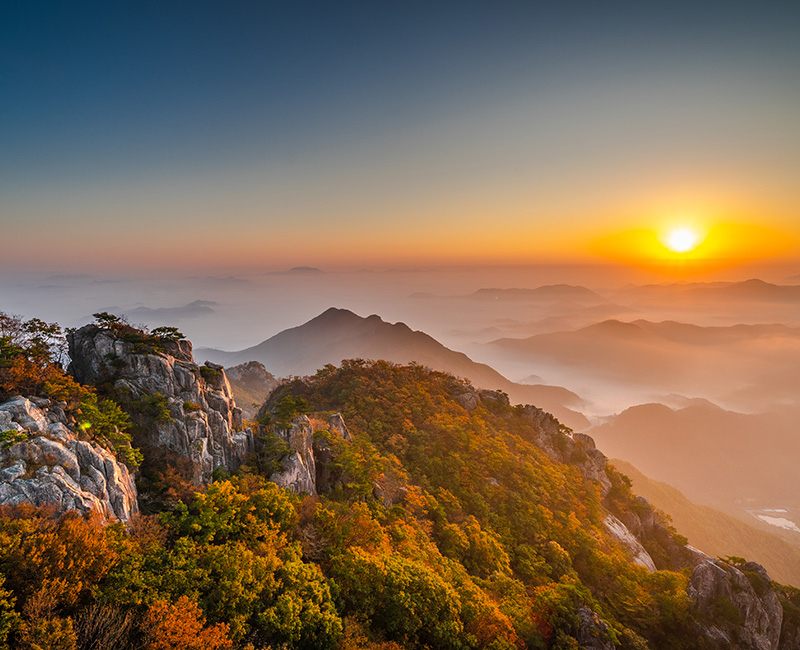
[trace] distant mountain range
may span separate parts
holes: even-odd
[[[691,545],[714,557],[738,556],[743,557],[757,557],[776,581],[786,584],[800,584],[800,548],[781,538],[775,533],[750,525],[737,518],[710,507],[693,503],[677,489],[668,484],[648,478],[629,463],[616,459],[608,461],[631,479],[634,493],[647,498],[652,505],[668,513],[677,529],[688,538]]]
[[[488,300],[510,302],[528,301],[537,302],[573,302],[583,304],[597,304],[607,302],[604,298],[595,292],[583,286],[562,284],[546,285],[535,288],[481,288],[469,294],[463,295],[440,296],[435,294],[422,292],[412,294],[412,298],[432,299],[437,298],[446,298],[468,300]]]
[[[708,402],[696,400],[687,408],[673,409],[661,404],[645,404],[632,407],[590,430],[599,448],[609,456],[625,459],[651,478],[669,483],[682,491],[692,500],[744,516],[748,510],[781,507],[793,508],[800,516],[800,439],[796,425],[800,418],[800,407],[788,406],[777,412],[750,415],[724,410]]]
[[[231,366],[251,361],[259,361],[275,376],[308,375],[327,364],[337,364],[348,358],[382,359],[401,364],[413,362],[467,379],[477,387],[505,391],[513,402],[532,404],[552,413],[563,423],[573,428],[585,429],[589,424],[585,417],[574,409],[581,407],[582,401],[580,397],[567,389],[555,386],[519,384],[512,382],[487,365],[475,362],[463,353],[451,350],[423,332],[411,330],[405,323],[389,324],[375,314],[365,318],[345,309],[331,308],[301,326],[285,330],[255,346],[240,351],[228,352],[211,348],[197,348],[195,358]]]
[[[800,328],[777,324],[739,325],[723,327],[706,327],[672,321],[659,322],[606,320],[577,330],[545,333],[521,339],[501,338],[487,344],[499,358],[526,362],[533,368],[556,364],[587,377],[601,378],[654,393],[673,392],[689,395],[701,395],[715,400],[741,404],[741,408],[758,410],[796,398],[800,391]]]
[[[655,285],[645,285],[627,288],[625,294],[645,298],[654,297],[659,298],[671,294],[684,298],[702,301],[716,300],[723,301],[780,302],[800,301],[800,285],[778,285],[758,279],[751,279],[740,282],[690,283]]]

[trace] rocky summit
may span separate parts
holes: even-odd
[[[253,447],[252,431],[243,427],[242,412],[236,405],[223,367],[210,363],[200,366],[193,361],[191,344],[187,341],[163,341],[157,346],[109,328],[88,325],[68,334],[69,352],[72,362],[70,370],[78,381],[85,384],[102,384],[113,389],[122,402],[134,403],[140,408],[131,416],[141,433],[140,445],[171,450],[189,461],[193,480],[197,485],[209,482],[215,469],[220,468],[230,472],[237,470],[244,457]]]

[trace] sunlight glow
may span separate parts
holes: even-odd
[[[687,227],[675,228],[668,232],[664,240],[664,245],[669,249],[677,253],[686,253],[696,248],[700,242],[700,237],[695,231]]]

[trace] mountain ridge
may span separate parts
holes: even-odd
[[[505,391],[514,402],[535,404],[552,413],[568,426],[575,428],[585,428],[589,421],[575,409],[582,405],[581,397],[565,388],[545,385],[525,385],[514,383],[486,364],[475,362],[465,354],[448,348],[426,333],[414,330],[404,323],[388,323],[375,314],[363,318],[350,310],[331,307],[304,324],[285,330],[254,346],[239,351],[227,352],[210,348],[199,348],[194,352],[198,358],[229,366],[251,361],[259,361],[271,372],[277,376],[312,374],[327,364],[338,364],[347,358],[383,359],[396,363],[418,363],[436,370],[446,371],[469,380],[480,388]]]

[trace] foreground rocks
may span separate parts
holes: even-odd
[[[139,432],[140,439],[135,442],[143,447],[166,448],[189,460],[193,482],[198,485],[208,483],[217,467],[229,472],[237,471],[247,453],[253,449],[252,431],[244,428],[241,409],[237,408],[223,367],[209,363],[199,367],[193,360],[191,343],[187,341],[162,341],[158,348],[137,342],[134,328],[116,330],[90,325],[68,334],[72,374],[81,383],[107,385],[131,413],[131,417]]]
[[[14,432],[25,440],[0,446],[0,505],[17,505],[25,503],[37,506],[49,506],[61,513],[72,510],[85,514],[93,510],[107,521],[119,520],[125,522],[138,512],[137,493],[133,478],[127,467],[116,459],[108,450],[85,440],[80,440],[62,406],[45,399],[18,396],[0,405],[0,432]]]

